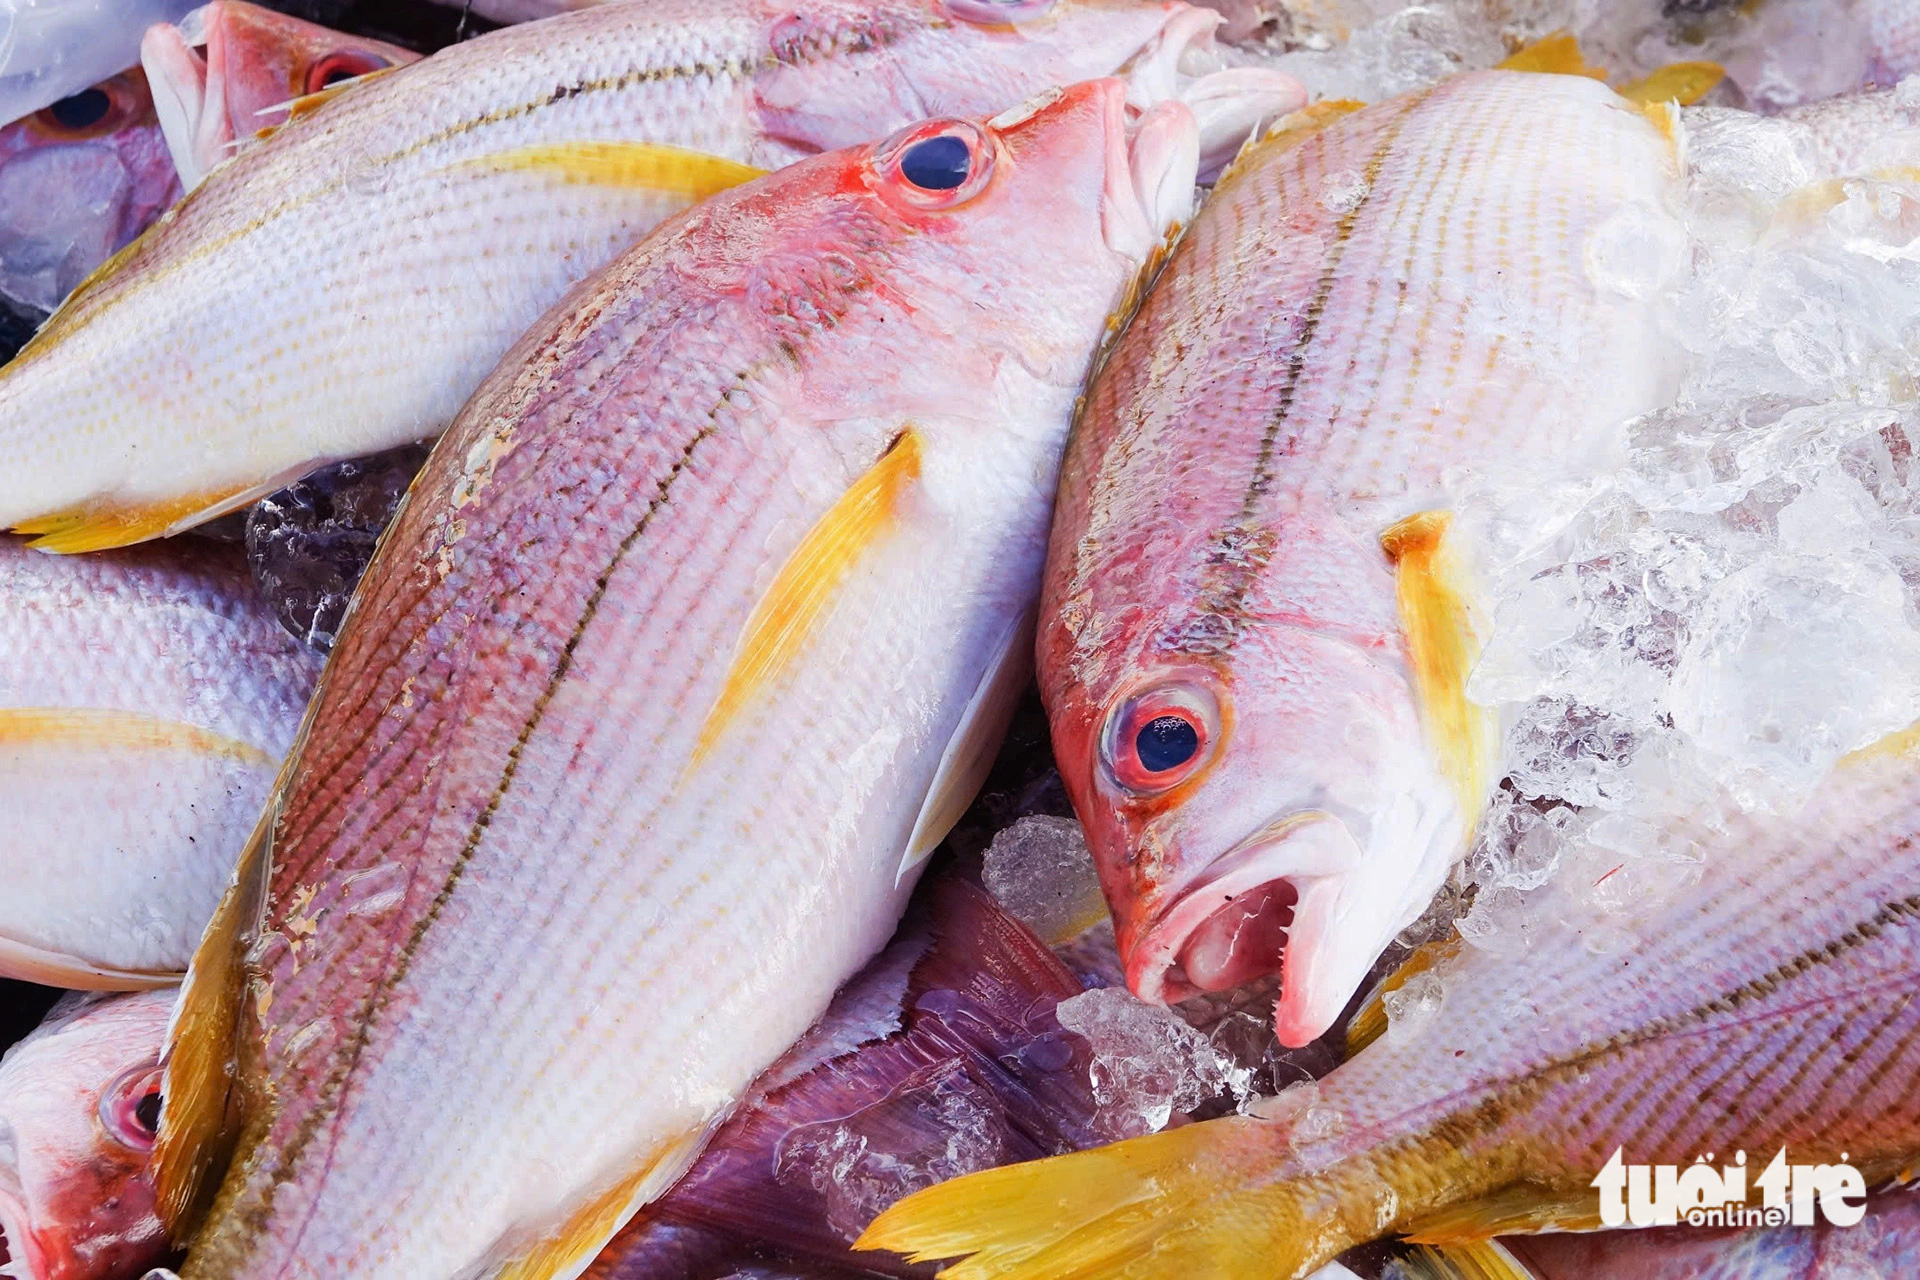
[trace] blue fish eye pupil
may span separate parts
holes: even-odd
[[[48,109],[53,118],[63,127],[72,129],[85,128],[95,124],[105,118],[111,106],[111,99],[107,93],[97,88],[88,88],[78,93],[56,101]]]
[[[1186,718],[1170,714],[1156,717],[1138,731],[1135,742],[1135,749],[1142,768],[1151,773],[1161,773],[1185,764],[1197,753],[1200,744],[1197,729]]]
[[[954,190],[965,182],[970,172],[971,156],[969,147],[964,139],[950,135],[943,135],[922,140],[907,148],[900,160],[900,172],[908,181],[923,189],[937,191]]]

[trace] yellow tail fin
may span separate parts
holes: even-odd
[[[1407,1280],[1535,1280],[1531,1272],[1495,1241],[1483,1241],[1470,1244],[1444,1247],[1419,1246],[1397,1264],[1400,1274]]]

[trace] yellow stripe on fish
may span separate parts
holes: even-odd
[[[255,746],[188,723],[161,719],[134,712],[86,708],[36,707],[0,709],[0,748],[26,743],[91,745],[142,749],[187,750],[228,757],[252,765],[272,765],[275,758]]]

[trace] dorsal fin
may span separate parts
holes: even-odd
[[[1496,69],[1513,71],[1581,76],[1605,81],[1606,70],[1587,62],[1574,35],[1563,28],[1523,47],[1496,65]]]

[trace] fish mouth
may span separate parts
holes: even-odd
[[[198,48],[209,45],[208,4],[190,11],[176,24],[157,23],[147,29],[141,41],[141,61],[147,73],[154,109],[184,190],[193,190],[224,154],[233,134],[223,111],[218,110],[219,86],[209,89],[210,48],[204,57]]]
[[[1344,966],[1328,944],[1329,926],[1363,852],[1344,822],[1330,813],[1316,810],[1290,815],[1260,830],[1209,865],[1202,880],[1180,892],[1167,909],[1144,931],[1126,959],[1128,985],[1140,998],[1159,1004],[1208,991],[1227,990],[1274,973],[1283,977],[1275,1024],[1282,1043],[1297,1047],[1323,1034],[1345,1004]]]
[[[1226,19],[1214,9],[1188,7],[1172,16],[1150,42],[1133,56],[1121,73],[1128,82],[1128,104],[1143,113],[1169,101],[1182,101],[1195,115],[1199,138],[1198,180],[1211,183],[1232,159],[1246,139],[1264,124],[1305,106],[1309,95],[1303,83],[1287,73],[1256,65],[1231,66],[1221,53],[1214,37]]]
[[[1130,109],[1116,82],[1107,99],[1107,158],[1102,224],[1103,236],[1109,247],[1137,264],[1146,264],[1165,246],[1169,236],[1192,211],[1199,152],[1198,126],[1191,110],[1178,101],[1164,101],[1129,119]]]

